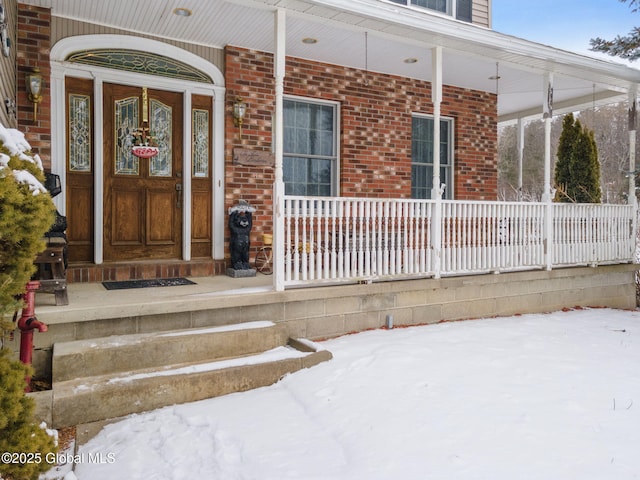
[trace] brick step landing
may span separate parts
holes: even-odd
[[[201,259],[195,259],[190,261],[174,260],[164,260],[106,263],[98,265],[90,263],[70,263],[66,270],[66,278],[68,283],[91,283],[107,281],[116,281],[184,277],[202,277],[216,275],[224,275],[227,267],[225,260]]]
[[[53,353],[52,422],[54,428],[83,424],[150,410],[170,405],[195,401],[273,384],[285,375],[317,364],[332,358],[331,353],[306,340],[287,338],[280,327],[271,322],[260,321],[215,328],[181,330],[143,334],[125,335],[55,344]]]

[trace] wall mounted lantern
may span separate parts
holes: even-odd
[[[42,100],[43,82],[43,78],[38,67],[34,67],[32,72],[26,74],[26,89],[28,94],[28,98],[34,105],[34,121],[38,120],[37,119],[37,106]]]
[[[237,97],[233,105],[233,111],[234,125],[240,128],[240,140],[242,137],[242,127],[247,109],[247,105],[246,105],[241,97]]]

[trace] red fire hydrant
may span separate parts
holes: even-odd
[[[40,286],[39,281],[28,281],[26,288],[26,292],[24,296],[25,304],[22,310],[22,313],[17,325],[21,331],[20,354],[20,361],[27,365],[31,365],[32,361],[33,341],[33,332],[36,328],[40,332],[46,332],[48,329],[47,325],[37,320],[35,316],[35,293]],[[27,385],[25,391],[30,391],[30,376],[25,378]]]

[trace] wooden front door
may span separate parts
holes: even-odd
[[[183,103],[182,94],[177,93],[104,83],[104,261],[117,261],[155,259],[180,259],[182,250],[182,135]],[[133,134],[147,117],[150,131],[159,149],[158,155],[149,159],[135,157],[131,152]]]

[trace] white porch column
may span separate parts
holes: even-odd
[[[103,147],[104,141],[103,94],[103,82],[101,78],[97,78],[94,82],[94,118],[95,120],[94,131],[94,187],[94,263],[98,265],[102,264],[104,260],[104,211],[103,207],[104,191],[104,164]]]
[[[543,99],[543,117],[545,124],[544,155],[544,186],[542,200],[544,202],[551,200],[551,122],[553,114],[553,73],[547,73],[544,78]]]
[[[545,262],[547,270],[551,270],[553,257],[553,211],[551,187],[551,122],[553,114],[553,74],[549,72],[544,76],[543,93],[543,118],[545,123],[544,172],[544,188],[542,197],[542,201],[546,204],[545,224],[544,228],[545,248]]]
[[[224,156],[225,143],[224,138],[226,116],[225,113],[225,87],[214,86],[214,93],[212,101],[213,114],[212,133],[213,137],[212,168],[213,210],[212,236],[213,240],[212,251],[212,255],[214,259],[224,259],[224,252],[225,242],[224,238],[226,213],[224,206],[225,197]]]
[[[525,124],[522,118],[519,118],[517,122],[517,175],[518,173],[517,182],[517,201],[521,202],[523,199],[523,167],[524,145]]]
[[[275,53],[274,57],[275,99],[275,113],[272,128],[275,158],[275,179],[273,189],[273,262],[274,269],[273,276],[273,283],[275,291],[283,291],[285,278],[284,261],[285,252],[284,243],[285,239],[284,216],[284,201],[285,187],[283,179],[283,106],[286,51],[286,16],[284,10],[279,9],[275,11]]]
[[[630,89],[628,101],[629,105],[628,110],[629,149],[629,170],[628,201],[629,205],[637,206],[637,201],[635,189],[636,187],[636,176],[634,173],[636,169],[635,160],[636,155],[637,105],[637,85],[635,85]]]
[[[66,125],[65,81],[63,72],[60,72],[57,65],[52,65],[51,82],[50,88],[51,96],[51,172],[60,176],[61,184],[66,187],[66,142],[59,140],[64,138]],[[61,193],[53,199],[55,206],[62,215],[67,215],[66,208],[66,188],[62,188]]]
[[[434,209],[434,214],[431,223],[431,246],[433,253],[433,265],[435,278],[440,278],[441,273],[442,231],[441,219],[442,217],[442,193],[440,173],[440,129],[441,107],[443,85],[442,84],[442,47],[436,47],[432,49],[432,83],[431,87],[433,107],[433,181],[431,194],[431,198],[435,200]]]
[[[183,224],[182,241],[182,254],[183,260],[190,261],[191,258],[192,215],[191,217],[192,203],[192,141],[183,141],[183,165],[181,182],[182,184],[182,220]],[[187,93],[183,97],[183,138],[188,139],[192,139],[192,125],[191,114],[192,108],[191,95]]]

